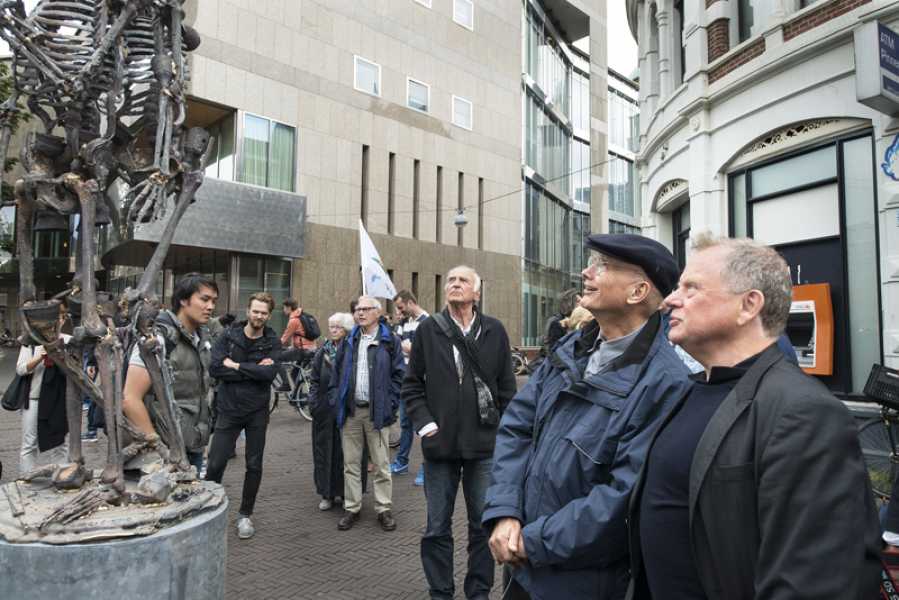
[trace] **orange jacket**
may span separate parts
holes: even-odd
[[[281,345],[297,348],[315,350],[315,342],[305,338],[305,332],[300,317],[303,308],[298,308],[290,314],[288,323],[281,337]]]

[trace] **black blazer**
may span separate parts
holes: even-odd
[[[858,442],[856,425],[848,410],[821,383],[787,361],[775,344],[765,350],[715,412],[700,440],[691,464],[689,505],[691,543],[699,577],[709,600],[786,599],[860,600],[877,597],[880,566],[880,531],[870,483]],[[642,472],[628,506],[633,580],[628,598],[649,599],[639,542],[639,500],[644,480]],[[683,405],[683,398],[666,418],[659,432]]]

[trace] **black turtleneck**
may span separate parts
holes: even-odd
[[[689,492],[690,468],[697,445],[710,420],[723,401],[760,355],[756,355],[732,367],[713,367],[707,381],[704,371],[692,376],[694,383],[690,393],[658,435],[647,459],[644,484],[639,508],[640,543],[648,586],[653,599],[692,600],[706,600],[697,571],[691,547],[689,531]]]

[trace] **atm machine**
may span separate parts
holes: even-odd
[[[807,374],[828,376],[833,374],[834,328],[834,319],[830,287],[827,283],[794,285],[790,312],[787,323],[786,332],[796,353],[799,365]]]

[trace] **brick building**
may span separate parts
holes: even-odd
[[[898,125],[888,116],[858,101],[854,34],[867,22],[876,21],[888,26],[899,20],[899,2],[878,0],[627,0],[629,24],[639,46],[641,128],[637,162],[643,203],[642,232],[668,245],[683,265],[689,250],[690,234],[704,231],[735,236],[750,236],[775,246],[790,263],[794,284],[828,283],[833,306],[834,350],[831,373],[819,376],[833,391],[848,395],[861,392],[873,362],[899,367],[899,172],[891,164]],[[790,335],[797,348],[817,325],[808,322]]]

